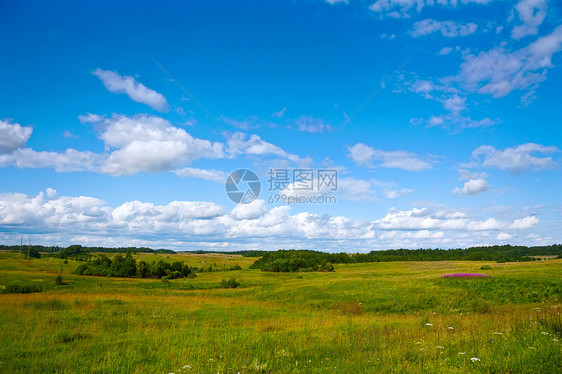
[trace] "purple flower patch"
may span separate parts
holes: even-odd
[[[477,273],[452,273],[454,274],[450,274],[442,275],[442,278],[447,277],[456,277],[460,278],[475,277],[490,277],[490,275],[481,274]]]

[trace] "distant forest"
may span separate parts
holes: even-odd
[[[236,255],[241,255],[245,257],[261,257],[251,266],[266,271],[303,271],[303,269],[311,271],[332,271],[331,265],[338,263],[354,263],[400,261],[453,261],[457,260],[509,262],[522,261],[533,261],[537,260],[536,256],[555,256],[562,259],[562,243],[548,246],[536,246],[532,247],[504,245],[500,246],[488,246],[472,247],[464,249],[394,249],[355,254],[347,253],[328,253],[319,251],[299,250],[257,251],[253,250],[243,251],[179,251],[179,252],[200,254],[213,253]],[[8,246],[0,244],[0,250],[22,251],[26,256],[29,249],[30,257],[38,258],[42,255],[53,256],[65,259],[71,258],[89,261],[92,253],[125,253],[129,252],[138,253],[173,254],[178,252],[167,249],[157,249],[129,247],[112,248],[98,247],[84,247],[80,245],[74,245],[64,248],[56,246],[50,247],[37,245],[21,247],[17,245]]]

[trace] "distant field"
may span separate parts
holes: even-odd
[[[81,262],[51,258],[20,260],[18,252],[0,252],[0,289],[16,282],[41,285],[46,291],[29,294],[0,294],[0,372],[99,373],[370,373],[383,372],[414,373],[558,373],[562,371],[562,324],[560,315],[562,287],[562,260],[551,259],[524,263],[460,262],[392,262],[336,265],[333,273],[270,273],[247,269],[257,259],[231,255],[197,254],[140,254],[133,256],[138,260],[181,261],[195,267],[230,267],[238,263],[243,270],[199,273],[195,279],[176,279],[167,284],[157,279],[117,278],[78,276],[70,274]],[[443,279],[441,275],[460,272],[488,274],[492,277],[477,279]],[[242,284],[236,289],[219,288],[220,281],[233,277]],[[65,285],[55,285],[56,275],[62,275]],[[492,269],[480,270],[481,265],[489,265]]]

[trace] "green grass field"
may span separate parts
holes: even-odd
[[[193,266],[215,264],[219,266],[240,265],[244,270],[202,273],[193,279],[176,279],[167,284],[157,279],[111,278],[71,275],[80,262],[55,258],[24,260],[15,252],[0,252],[0,289],[16,281],[42,285],[44,292],[28,294],[0,294],[0,373],[55,373],[374,373],[381,372],[414,373],[560,373],[562,369],[560,300],[562,291],[562,259],[522,263],[448,262],[407,262],[337,265],[334,273],[268,273],[247,269],[256,259],[237,256],[181,254],[171,255],[138,254],[135,259],[181,261]],[[440,275],[456,272],[477,272],[492,275],[481,279],[446,279]],[[232,277],[242,283],[236,290],[219,288],[220,281]],[[56,275],[62,275],[66,285],[55,285]],[[479,270],[484,263],[492,267],[488,270]]]

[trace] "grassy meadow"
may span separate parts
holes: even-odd
[[[45,291],[31,294],[0,294],[0,373],[53,373],[468,373],[558,373],[562,371],[560,299],[562,291],[562,260],[551,259],[524,263],[459,262],[393,262],[335,265],[335,273],[270,273],[247,269],[257,259],[232,255],[196,254],[137,254],[135,259],[149,261],[155,259],[178,260],[197,267],[212,265],[221,268],[239,264],[243,270],[199,273],[195,279],[178,279],[165,283],[158,279],[114,278],[72,275],[80,262],[55,258],[24,260],[16,252],[0,252],[0,289],[16,282],[41,285]],[[460,272],[489,274],[490,278],[450,279],[440,275]],[[232,277],[242,284],[238,289],[219,288],[220,280]],[[65,284],[57,285],[54,279],[61,274]],[[481,265],[489,265],[492,269],[480,270]]]

